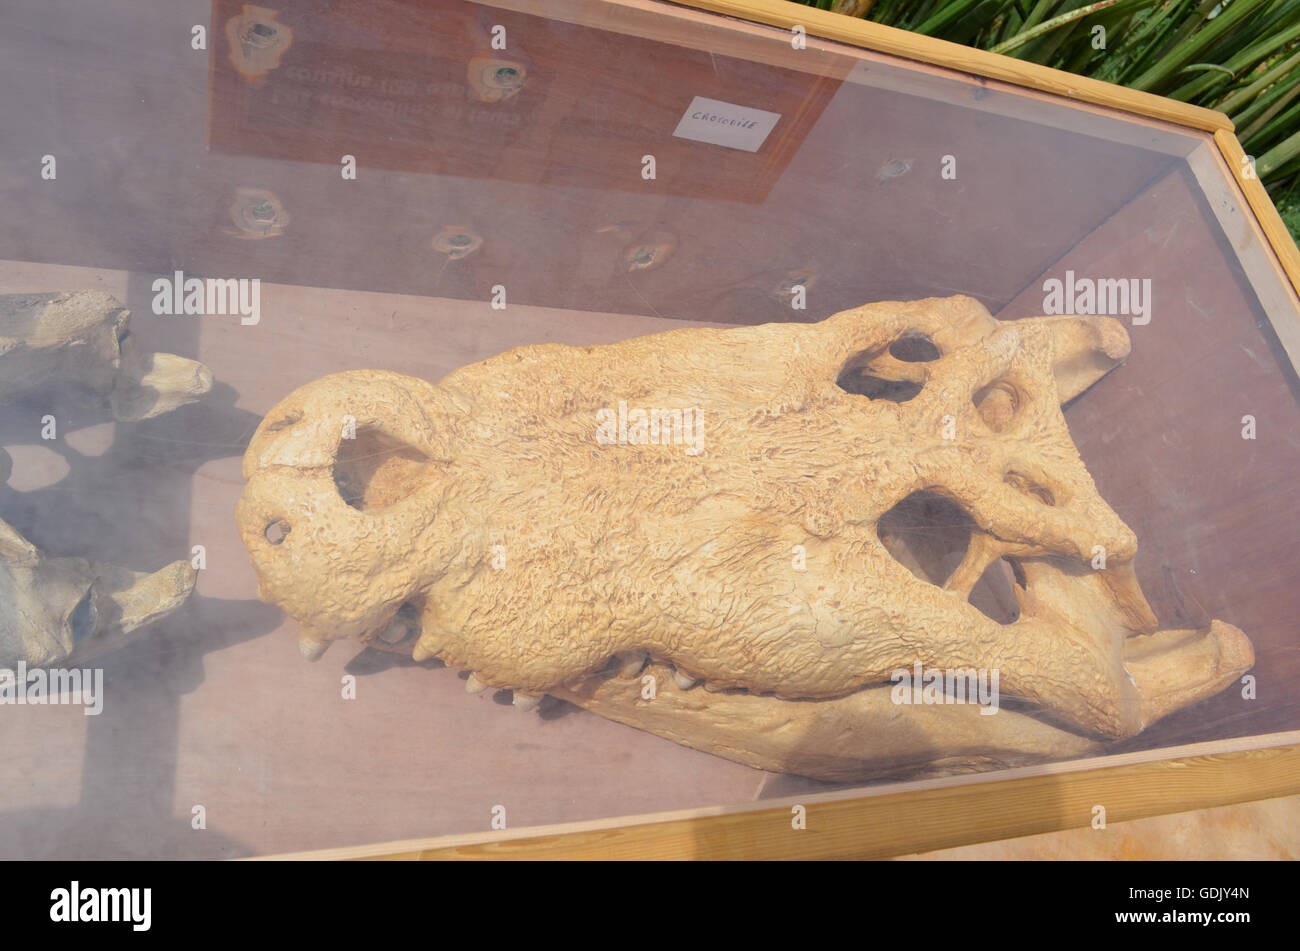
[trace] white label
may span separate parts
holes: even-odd
[[[692,101],[675,130],[674,136],[751,152],[757,151],[780,118],[780,114],[696,96]]]

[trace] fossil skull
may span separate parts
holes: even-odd
[[[313,659],[340,636],[471,671],[468,688],[512,688],[519,706],[551,693],[619,721],[762,768],[830,779],[858,779],[902,771],[967,769],[1081,752],[1137,732],[1165,714],[1218,692],[1254,663],[1250,643],[1240,630],[1216,620],[1206,631],[1160,631],[1133,574],[1137,538],[1098,493],[1070,437],[1060,407],[1122,361],[1130,346],[1124,327],[1108,317],[1045,317],[1000,323],[970,297],[869,304],[816,323],[673,331],[597,347],[526,346],[456,371],[437,384],[377,370],[340,373],[303,386],[270,411],[247,448],[238,520],[265,598],[299,621],[302,653]],[[985,717],[975,707],[901,705],[891,701],[890,673],[919,663],[928,668],[997,670],[1001,692],[1024,703]],[[895,519],[918,499],[942,502],[965,518],[968,540],[946,567]],[[1017,617],[996,621],[967,599],[991,565],[1013,572]],[[639,692],[647,673],[659,685],[653,700]]]

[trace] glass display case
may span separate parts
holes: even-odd
[[[1292,496],[1300,459],[1300,263],[1224,116],[788,4],[635,0],[294,0],[280,2],[11,2],[0,38],[0,477],[0,744],[0,854],[7,858],[201,858],[485,851],[514,854],[883,855],[1094,822],[1098,803],[1119,818],[1295,791],[1300,543]]]

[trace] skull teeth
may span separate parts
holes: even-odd
[[[306,637],[299,639],[299,648],[301,656],[310,661],[317,661],[330,646],[330,641],[321,641]]]
[[[406,639],[411,634],[411,627],[410,622],[402,618],[395,618],[378,635],[380,639],[389,644],[397,644]]]
[[[679,688],[683,690],[688,690],[697,684],[698,680],[680,671],[675,671],[673,675],[674,681]]]
[[[618,676],[623,679],[635,679],[649,660],[649,655],[642,650],[617,655],[619,663]]]
[[[543,695],[532,695],[514,691],[513,696],[513,703],[516,708],[525,712],[535,709],[541,702]]]
[[[465,689],[467,693],[474,694],[480,693],[486,689],[487,685],[478,678],[475,674],[471,673],[465,683]]]

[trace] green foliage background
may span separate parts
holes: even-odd
[[[794,0],[804,4],[1003,54],[1224,112],[1232,119],[1246,154],[1255,156],[1255,167],[1292,234],[1300,242],[1300,0],[1000,0]],[[1104,48],[1098,48],[1096,26],[1104,27]]]

